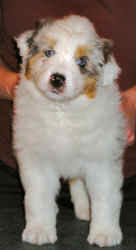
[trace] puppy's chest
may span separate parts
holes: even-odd
[[[78,153],[80,149],[84,143],[85,138],[89,137],[91,127],[89,125],[87,119],[83,118],[83,117],[79,112],[79,114],[67,112],[67,110],[57,110],[56,112],[52,113],[48,113],[48,119],[45,118],[45,132],[49,131],[46,135],[48,138],[48,142],[50,142],[56,149],[56,145],[61,152],[65,152],[65,154],[78,151]]]
[[[84,111],[84,114],[77,109],[72,110],[68,108],[61,109],[56,107],[51,108],[47,108],[44,113],[42,111],[41,117],[38,124],[43,128],[40,131],[40,136],[36,137],[37,141],[36,146],[36,150],[38,146],[38,152],[43,155],[44,159],[52,165],[59,171],[60,175],[64,177],[69,178],[73,176],[78,176],[82,167],[83,163],[86,158],[86,154],[90,151],[89,146],[91,142],[91,125],[89,121],[90,119],[88,115]]]
[[[45,127],[50,130],[49,136],[52,137],[57,140],[60,139],[58,142],[58,143],[60,142],[61,144],[61,140],[66,143],[74,141],[77,139],[82,139],[82,136],[86,134],[87,132],[87,124],[85,120],[83,120],[81,115],[72,115],[66,112],[60,111],[62,112],[54,112],[54,114],[48,115],[48,120],[45,119]]]

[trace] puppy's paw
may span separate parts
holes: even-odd
[[[51,230],[51,229],[46,228],[46,225],[42,225],[35,224],[31,225],[26,226],[26,227],[23,232],[22,236],[22,240],[25,242],[27,242],[33,244],[40,245],[48,243],[52,243],[52,244],[56,242],[57,238],[56,234],[56,230],[54,229]]]
[[[111,232],[112,231],[106,231],[108,232],[104,231],[105,232],[100,231],[99,233],[99,231],[93,232],[93,231],[89,234],[88,239],[87,239],[90,244],[95,244],[99,246],[100,247],[108,247],[115,246],[120,244],[122,240],[122,233],[120,229],[115,230]]]

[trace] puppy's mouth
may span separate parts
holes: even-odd
[[[64,93],[64,91],[65,87],[62,87],[58,88],[50,88],[51,93],[58,95],[60,95]]]

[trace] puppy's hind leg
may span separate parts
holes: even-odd
[[[81,179],[78,179],[74,178],[76,179],[71,179],[69,182],[70,187],[71,197],[74,207],[74,210],[77,217],[78,218],[82,220],[90,220],[90,206],[89,202],[88,195],[85,184],[84,183]]]

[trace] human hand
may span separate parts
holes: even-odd
[[[122,101],[121,104],[121,111],[123,111],[126,118],[128,122],[127,137],[128,135],[128,145],[132,145],[134,143],[135,139],[135,135],[136,119],[136,87],[133,87],[123,92],[121,92]]]
[[[18,83],[19,81],[19,74],[18,74],[14,72],[9,71],[8,69],[2,66],[0,66],[0,97],[6,99],[13,99],[14,95],[14,91],[15,87]]]

